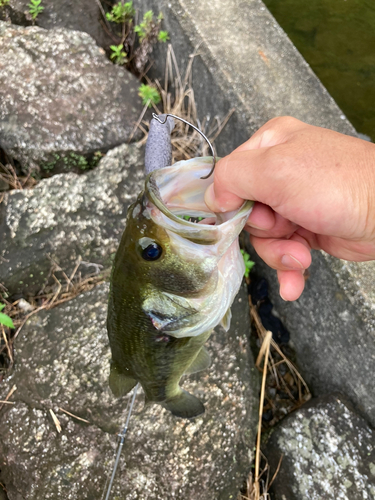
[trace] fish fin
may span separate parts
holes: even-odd
[[[211,357],[206,348],[203,346],[194,360],[185,372],[187,374],[192,374],[207,369],[211,364]]]
[[[222,327],[223,327],[225,331],[228,331],[230,327],[231,319],[232,317],[231,308],[228,308],[228,309],[225,314],[220,323]]]
[[[171,399],[161,404],[163,407],[168,410],[174,415],[181,418],[193,418],[205,412],[204,404],[197,398],[191,394],[184,390],[181,390],[179,394]]]
[[[121,373],[118,369],[115,364],[111,363],[111,366],[109,380],[109,385],[111,390],[115,397],[120,397],[126,394],[131,391],[137,382],[134,378],[128,376]]]

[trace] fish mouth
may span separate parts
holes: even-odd
[[[172,166],[153,171],[147,176],[145,184],[145,195],[149,202],[147,207],[153,221],[166,229],[197,243],[209,245],[217,242],[228,225],[242,224],[241,231],[253,206],[253,201],[245,201],[241,207],[234,211],[223,213],[215,213],[210,210],[205,203],[204,198],[205,191],[213,182],[213,177],[202,179],[212,169],[212,157],[202,157],[178,162]]]

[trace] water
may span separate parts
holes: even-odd
[[[263,0],[266,5],[322,82],[358,132],[369,136],[375,142],[375,0]]]

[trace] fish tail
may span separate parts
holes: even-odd
[[[197,398],[183,389],[180,389],[179,393],[174,397],[162,403],[163,407],[168,410],[174,415],[181,418],[193,418],[205,412],[205,408],[202,402]]]

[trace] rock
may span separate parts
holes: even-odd
[[[124,424],[126,416],[126,397],[116,400],[110,393],[108,382],[110,353],[105,325],[108,285],[104,284],[50,311],[44,311],[30,318],[17,340],[15,370],[0,391],[4,396],[14,384],[18,387],[11,399],[16,405],[4,406],[0,413],[0,448],[2,480],[6,486],[10,500],[100,499],[113,466],[117,434]],[[256,429],[258,386],[252,357],[248,348],[249,320],[246,291],[244,286],[234,303],[232,326],[227,334],[220,329],[207,343],[213,362],[209,370],[185,379],[182,386],[203,400],[206,407],[206,414],[191,421],[178,419],[156,404],[143,409],[143,395],[138,395],[125,443],[111,498],[153,500],[179,498],[195,500],[203,495],[206,500],[235,500],[243,480],[249,472]],[[63,429],[59,435],[51,418],[50,409],[54,411]],[[90,422],[84,423],[62,412],[60,407]]]
[[[38,293],[49,276],[53,261],[56,262],[69,276],[79,257],[86,262],[103,265],[108,269],[111,265],[111,257],[115,252],[124,229],[127,209],[141,191],[144,180],[143,167],[144,151],[136,145],[123,145],[107,153],[96,169],[84,175],[70,174],[61,174],[48,179],[43,179],[34,189],[18,191],[14,190],[5,194],[3,202],[0,206],[0,281],[8,290],[10,294],[23,293],[27,296]]]
[[[71,168],[86,169],[95,163],[95,152],[106,151],[127,141],[142,110],[142,105],[138,93],[139,83],[135,77],[123,69],[112,64],[90,36],[84,33],[64,29],[46,30],[36,27],[25,28],[0,22],[0,144],[7,154],[19,161],[24,168],[40,168],[45,171],[62,171]]]
[[[373,376],[375,369],[375,298],[374,287],[375,263],[349,263],[333,258],[322,252],[313,251],[313,260],[302,296],[295,302],[286,302],[281,299],[278,292],[279,288],[275,271],[271,270],[249,246],[251,257],[256,263],[256,271],[258,275],[266,276],[270,284],[270,297],[281,320],[290,334],[290,342],[296,352],[299,368],[310,388],[316,396],[338,391],[345,394],[351,401],[359,412],[375,426],[375,393],[373,387]]]
[[[283,456],[282,465],[272,487],[274,500],[362,500],[375,498],[375,433],[363,419],[355,414],[343,397],[339,395],[330,395],[323,398],[315,399],[283,420],[273,432],[263,451],[268,459],[271,467],[275,471],[281,454]]]
[[[44,10],[35,20],[36,25],[46,29],[63,28],[85,32],[89,34],[96,42],[98,46],[108,49],[110,44],[113,44],[113,40],[103,27],[103,17],[101,13],[97,2],[90,0],[81,0],[77,2],[73,0],[55,0],[52,2],[43,2]],[[24,26],[32,25],[32,21],[27,4],[24,0],[11,0],[9,5],[0,9],[0,19],[5,21],[9,19],[12,23]],[[108,1],[107,4],[116,3]]]

